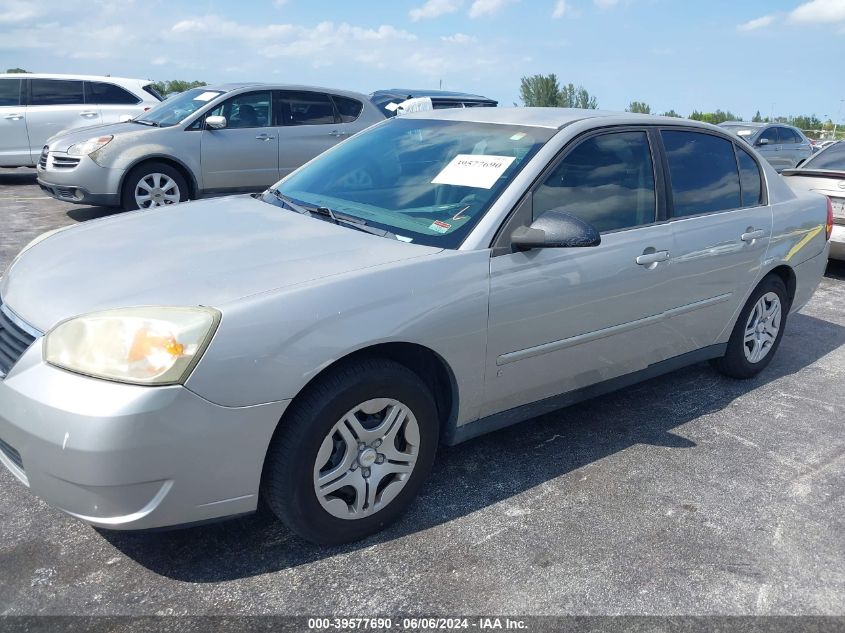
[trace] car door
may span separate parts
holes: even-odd
[[[347,137],[347,124],[342,122],[329,95],[325,93],[305,91],[290,91],[277,91],[278,114],[280,122],[279,163],[280,175],[283,177]]]
[[[756,159],[739,144],[722,136],[698,130],[664,129],[661,134],[667,161],[671,195],[669,209],[675,249],[670,260],[670,279],[666,290],[671,293],[677,306],[667,323],[674,341],[680,342],[677,355],[715,344],[756,282],[768,247],[772,228],[772,209],[765,202],[764,180]]]
[[[0,166],[14,167],[34,164],[30,151],[29,139],[27,130],[26,111],[25,107],[22,103],[22,96],[24,81],[18,78],[0,78]]]
[[[105,82],[85,81],[85,92],[86,104],[97,108],[104,123],[116,123],[126,116],[133,117],[143,112],[143,107],[138,107],[142,100],[123,88],[114,84]]]
[[[100,113],[96,106],[85,104],[83,81],[66,79],[29,79],[29,96],[26,114],[32,157],[37,160],[43,146],[50,137],[65,130],[95,125],[101,122]]]
[[[218,105],[208,112],[205,116],[225,116],[227,123],[224,129],[205,128],[201,133],[201,152],[202,186],[205,191],[255,190],[264,188],[279,180],[278,155],[279,134],[273,120],[272,90],[260,90],[238,94]]]
[[[670,344],[659,316],[673,306],[673,298],[664,292],[668,270],[667,262],[673,249],[671,228],[659,220],[661,171],[648,131],[636,128],[595,134],[581,139],[548,170],[502,231],[504,250],[496,249],[490,263],[490,290],[484,416],[630,373],[666,358]],[[562,209],[585,220],[601,231],[601,245],[588,248],[552,248],[512,251],[507,238],[517,226],[524,226],[550,209]]]

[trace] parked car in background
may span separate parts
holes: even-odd
[[[0,74],[0,167],[34,166],[48,138],[66,130],[116,122],[139,115],[157,105],[162,99],[149,80],[122,78],[106,76],[85,76],[50,74]]]
[[[795,189],[812,191],[827,196],[830,202],[834,225],[832,231],[830,253],[830,258],[841,260],[845,260],[845,141],[832,142],[798,168],[793,170],[785,170],[782,174],[789,185]]]
[[[437,90],[390,89],[376,91],[370,94],[370,99],[382,112],[388,118],[396,115],[398,105],[405,101],[412,99],[427,98],[431,99],[433,109],[481,107],[497,107],[498,101],[478,95],[456,92]]]
[[[809,301],[827,264],[830,217],[823,196],[795,192],[742,141],[715,126],[679,119],[555,108],[475,108],[428,111],[386,120],[324,153],[260,195],[229,197],[93,221],[39,238],[17,255],[0,284],[0,462],[38,497],[85,522],[111,529],[143,529],[210,520],[255,511],[260,498],[300,536],[323,544],[357,540],[387,525],[412,503],[432,468],[438,443],[456,443],[708,358],[725,375],[750,379],[772,362],[790,316]],[[325,99],[248,91],[232,96],[196,93],[181,106],[195,111],[171,127],[186,137],[217,133],[192,126],[206,110],[193,104],[198,94],[210,102],[213,116],[267,123],[272,111],[302,119]],[[346,177],[363,166],[370,174],[369,185]]]
[[[836,140],[818,140],[813,142],[813,149],[815,153],[837,142]]]
[[[778,171],[796,167],[809,158],[813,153],[812,145],[803,132],[794,126],[778,123],[725,122],[719,126],[735,134],[750,144]]]
[[[43,147],[37,169],[39,185],[49,194],[63,201],[138,209],[172,204],[214,193],[261,190],[344,139],[385,118],[364,94],[304,86],[251,83],[201,87],[187,90],[129,122],[78,131],[54,137]],[[360,173],[349,173],[348,178],[360,177]]]

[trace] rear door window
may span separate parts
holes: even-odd
[[[547,211],[554,209],[565,211],[591,224],[599,231],[606,232],[652,223],[656,216],[656,203],[654,173],[648,136],[644,130],[604,134],[586,139],[566,155],[533,194],[533,213],[535,219]]]
[[[22,79],[0,79],[0,106],[19,106],[21,103],[21,91]]]
[[[90,104],[111,105],[133,105],[137,104],[142,100],[119,86],[113,84],[102,82],[85,82],[86,90],[86,102]]]
[[[740,173],[740,178],[742,190],[742,207],[756,206],[762,203],[762,175],[759,166],[752,156],[742,148],[737,146],[736,152]]]
[[[344,123],[354,122],[360,115],[364,105],[359,101],[351,98],[334,95],[332,97],[340,119]]]
[[[334,124],[338,122],[332,101],[329,95],[323,93],[299,91],[279,91],[279,103],[280,117],[282,124],[288,126],[307,125]]]
[[[79,105],[84,104],[84,97],[83,82],[78,80],[31,79],[30,84],[30,105]]]
[[[667,157],[674,205],[673,217],[682,217],[741,208],[740,182],[733,142],[717,136],[698,132],[664,129],[661,133]]]
[[[779,139],[781,144],[796,144],[801,142],[800,138],[793,130],[789,128],[782,127],[778,129],[778,133]]]

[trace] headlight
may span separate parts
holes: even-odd
[[[68,155],[77,156],[89,155],[100,149],[107,144],[113,139],[113,135],[108,135],[89,139],[83,142],[75,144],[69,147],[67,151]]]
[[[109,380],[145,385],[177,384],[183,382],[198,361],[210,341],[220,319],[220,313],[213,309],[198,307],[140,307],[112,310],[76,317],[61,323],[47,334],[44,345],[44,359],[48,363],[71,371]]]

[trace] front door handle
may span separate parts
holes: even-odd
[[[9,114],[4,117],[5,119],[10,120],[19,120],[23,119],[24,115],[15,113],[13,114]]]
[[[645,252],[639,256],[635,260],[637,264],[645,267],[652,268],[657,264],[669,260],[669,252],[664,250],[662,251],[657,251]]]
[[[257,136],[256,135],[256,140],[260,140],[265,141],[274,140],[276,136],[272,136],[265,134],[261,134]]]
[[[741,235],[741,239],[743,242],[750,243],[757,239],[763,238],[766,234],[765,230],[755,230],[750,227],[747,231]]]

